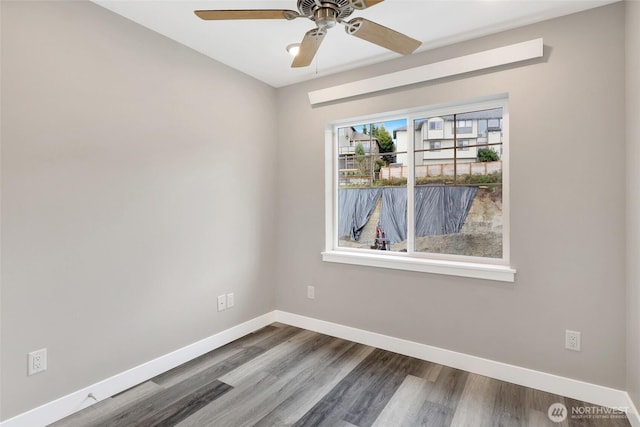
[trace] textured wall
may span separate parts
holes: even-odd
[[[636,407],[640,409],[640,265],[638,261],[640,257],[640,170],[637,166],[637,162],[640,157],[640,10],[640,3],[635,1],[626,1],[626,68],[627,124],[627,236],[628,324],[627,329],[628,349],[627,358],[628,382],[627,387]]]
[[[620,3],[361,69],[278,89],[279,157],[289,159],[280,164],[278,178],[278,305],[279,309],[482,357],[625,390],[625,239],[624,110],[624,3]],[[511,187],[511,260],[518,272],[514,284],[321,262],[324,238],[324,128],[329,121],[358,116],[503,93],[510,95]],[[314,107],[308,104],[307,92],[368,77],[541,37],[545,40],[545,59],[413,86]],[[564,350],[564,329],[582,331],[582,353]],[[316,300],[306,299],[306,285],[316,285]]]
[[[2,307],[1,353],[2,365],[2,419],[5,419],[274,309],[274,203],[275,90],[89,2],[2,2]],[[50,369],[36,376],[26,377],[26,353],[47,346]],[[237,298],[235,309],[216,313],[216,295],[234,291]]]

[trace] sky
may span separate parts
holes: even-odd
[[[393,138],[393,131],[397,129],[402,127],[406,128],[407,124],[406,119],[399,119],[395,120],[381,122],[376,122],[374,126],[379,127],[383,124],[385,128],[391,135]],[[354,126],[357,132],[362,132],[363,125]]]

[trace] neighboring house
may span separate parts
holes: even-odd
[[[455,115],[456,126],[457,150],[455,154],[458,163],[468,163],[476,161],[479,145],[486,144],[500,143],[502,139],[502,128],[503,122],[501,109],[493,109]],[[422,158],[416,158],[416,164],[429,165],[427,164],[450,163],[454,157],[454,119],[453,115],[434,117],[415,122],[415,131],[416,150],[430,150],[423,152]],[[396,142],[398,152],[407,152],[407,128],[401,128],[394,131],[394,138]],[[407,154],[397,154],[397,163],[407,165]],[[502,145],[490,147],[502,157]]]
[[[356,147],[361,144],[366,155],[366,164],[370,166],[365,169],[371,169],[370,165],[377,159],[380,151],[379,143],[377,139],[368,134],[356,131],[354,127],[340,128],[338,139],[339,161],[339,167],[340,171],[363,169],[361,165],[362,159],[359,160],[356,154]]]

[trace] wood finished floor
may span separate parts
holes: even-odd
[[[273,324],[255,332],[53,424],[57,427],[124,426],[236,427],[243,426],[411,427],[418,426],[541,426],[631,426],[626,418],[595,419],[571,417],[560,423],[551,422],[546,413],[552,403],[564,403],[571,415],[572,407],[593,407],[593,405],[340,339],[281,324]]]

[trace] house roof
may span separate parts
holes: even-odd
[[[396,139],[396,133],[399,132],[405,132],[407,131],[407,127],[405,126],[397,128],[393,131],[393,139]]]
[[[356,141],[367,141],[374,140],[378,143],[377,138],[371,136],[371,135],[356,131],[354,127],[351,127],[351,131],[349,136],[351,140]]]
[[[501,119],[503,115],[502,112],[502,108],[494,108],[496,109],[483,110],[472,112],[457,114],[456,115],[457,120],[477,119],[475,120],[486,119]],[[447,121],[453,121],[453,115],[448,115],[440,117]]]
[[[483,110],[478,111],[456,114],[456,120],[465,120],[498,119],[502,119],[503,115],[502,112],[502,108],[497,108],[493,109]],[[394,140],[396,137],[396,132],[407,132],[407,127],[401,127],[394,130],[393,134]],[[453,121],[453,115],[447,115],[438,117],[446,121]],[[415,130],[421,130],[422,127],[426,120],[419,122],[415,128]]]

